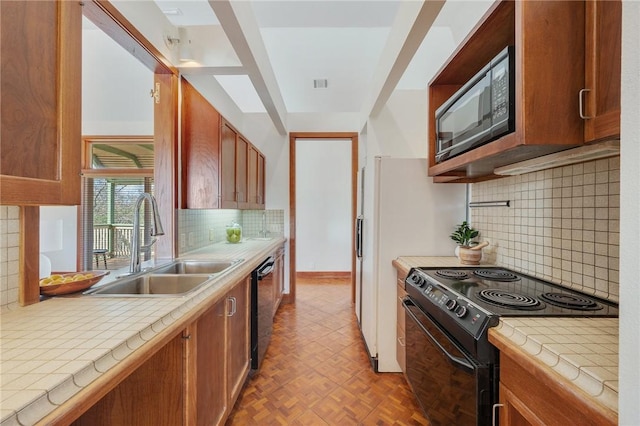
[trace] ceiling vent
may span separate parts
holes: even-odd
[[[162,9],[162,13],[166,15],[167,16],[182,16],[183,14],[183,12],[178,8],[169,8],[167,9]]]
[[[326,79],[315,79],[313,80],[314,88],[318,89],[319,88],[323,89],[328,87],[328,80]]]

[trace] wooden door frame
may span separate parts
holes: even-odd
[[[289,274],[289,292],[283,300],[287,303],[295,303],[296,293],[296,186],[296,139],[351,139],[351,144],[351,252],[351,295],[352,303],[355,303],[355,290],[356,280],[355,269],[356,265],[355,246],[355,223],[357,212],[357,183],[358,161],[358,133],[354,132],[290,132],[289,137],[289,218],[290,225],[289,238],[289,259],[290,263]]]

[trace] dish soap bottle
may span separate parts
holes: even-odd
[[[239,243],[242,238],[242,227],[236,222],[232,222],[231,224],[226,226],[226,238],[227,242],[232,243]]]

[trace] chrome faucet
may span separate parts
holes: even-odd
[[[150,233],[151,236],[157,236],[164,235],[164,231],[161,222],[156,201],[154,197],[148,193],[142,193],[135,202],[131,250],[131,256],[129,274],[134,274],[141,271],[140,253],[141,249],[149,250],[153,244],[158,240],[154,237],[148,245],[141,245],[140,238],[140,230],[139,219],[141,206],[145,199],[150,203],[152,218]]]
[[[263,237],[267,237],[269,233],[268,229],[267,231],[266,218],[266,213],[264,210],[262,213],[262,229],[259,233],[260,236]]]

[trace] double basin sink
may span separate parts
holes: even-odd
[[[151,297],[184,296],[196,290],[217,277],[239,265],[244,259],[225,261],[189,260],[179,260],[142,273],[118,278],[114,281],[84,292],[84,295],[110,297]]]

